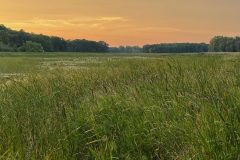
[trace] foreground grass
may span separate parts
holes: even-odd
[[[112,62],[106,62],[97,67],[84,70],[56,70],[43,73],[33,73],[18,79],[11,78],[3,81],[0,90],[0,159],[144,159],[240,159],[240,61],[238,57],[226,60],[225,56],[180,56],[158,59],[129,59]]]

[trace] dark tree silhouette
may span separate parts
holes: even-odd
[[[67,52],[65,51],[72,52],[107,52],[109,48],[107,43],[103,41],[95,42],[97,41],[81,40],[80,39],[74,40],[66,40],[60,37],[54,36],[49,36],[40,34],[28,33],[23,30],[17,31],[12,30],[8,28],[3,25],[0,25],[0,51],[28,51],[28,49],[25,49],[28,44],[35,46],[37,45],[35,44],[40,44],[44,51],[49,52]]]

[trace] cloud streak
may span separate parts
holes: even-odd
[[[82,18],[74,19],[52,19],[41,19],[37,18],[26,20],[4,20],[5,24],[18,25],[39,25],[51,27],[71,26],[84,26],[89,25],[98,26],[102,24],[118,22],[124,22],[128,21],[126,18],[122,17],[80,17]]]

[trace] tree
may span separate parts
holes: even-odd
[[[69,41],[67,43],[67,51],[72,52],[107,52],[108,50],[108,44],[105,42],[101,41],[99,42],[86,40],[84,39],[81,40],[79,39],[75,40]]]
[[[31,38],[28,40],[31,41],[36,42],[42,45],[42,46],[44,50],[44,51],[49,52],[55,51],[54,50],[54,49],[51,38],[48,36],[40,34],[40,35],[35,34],[31,34]]]
[[[24,45],[20,47],[19,46],[18,51],[27,52],[44,52],[42,45],[38,43],[30,41],[26,41],[26,43],[22,44]]]
[[[236,52],[240,52],[240,37],[236,37],[235,40],[235,45],[234,43],[236,51]]]
[[[55,52],[59,52],[68,50],[67,49],[67,42],[62,38],[53,36],[52,38],[51,36],[51,41],[54,53]]]
[[[100,52],[107,52],[109,50],[109,46],[106,42],[102,41],[99,41],[98,43],[98,47],[97,51]]]
[[[6,31],[2,30],[0,30],[0,42],[5,43],[3,44],[8,44],[9,42],[9,35]]]
[[[235,52],[240,51],[240,38],[238,37],[233,38],[233,37],[216,36],[215,37],[211,39],[209,47],[209,51],[214,52]]]
[[[0,30],[9,30],[2,24],[0,24]]]

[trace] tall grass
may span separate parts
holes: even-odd
[[[227,60],[222,56],[182,56],[158,59],[124,60],[103,63],[100,67],[86,70],[56,70],[43,73],[33,73],[18,79],[9,79],[1,85],[0,98],[0,159],[144,159],[240,159],[240,59]]]
[[[4,74],[5,73],[13,73],[11,74],[18,73],[23,73],[32,71],[37,69],[37,66],[39,62],[39,60],[31,58],[21,57],[1,57],[0,60],[0,73]]]

